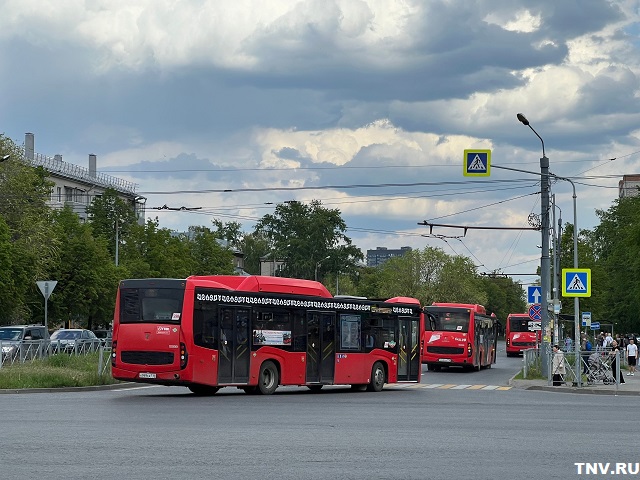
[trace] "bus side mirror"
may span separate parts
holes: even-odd
[[[429,324],[429,328],[431,331],[435,331],[436,329],[436,318],[433,314],[429,313],[427,313],[428,320]]]

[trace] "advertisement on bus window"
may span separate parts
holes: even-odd
[[[275,330],[253,330],[253,345],[291,345],[291,331]]]

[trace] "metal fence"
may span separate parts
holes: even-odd
[[[98,371],[99,375],[111,375],[111,341],[91,342],[70,344],[59,341],[39,340],[29,340],[18,343],[12,342],[4,342],[0,341],[0,349],[1,355],[0,368],[44,359],[52,355],[58,354],[79,355],[85,355],[96,352],[99,352]]]
[[[553,373],[561,375],[559,382],[564,385],[580,387],[598,385],[615,385],[616,389],[622,375],[621,366],[626,363],[625,355],[620,355],[620,351],[615,351],[602,349],[598,351],[560,352],[555,353],[551,351],[547,353],[549,369],[547,376],[547,381],[549,385],[553,384]],[[532,348],[523,351],[523,378],[542,378],[542,369],[540,357],[540,350]]]

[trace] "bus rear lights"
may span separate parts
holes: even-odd
[[[186,349],[186,345],[184,343],[180,343],[180,368],[182,369],[186,368],[188,360],[188,354]]]
[[[473,344],[469,343],[467,345],[467,356],[470,357],[472,356],[472,345]]]
[[[112,349],[111,356],[111,361],[112,367],[116,365],[117,351],[117,342],[115,341],[113,341],[111,351]]]

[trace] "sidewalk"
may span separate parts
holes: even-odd
[[[589,394],[616,395],[633,395],[640,396],[640,372],[636,372],[635,376],[628,376],[624,372],[624,379],[626,383],[617,385],[606,385],[602,383],[591,385],[584,384],[580,387],[574,387],[570,382],[562,386],[550,386],[546,380],[523,380],[511,378],[508,383],[515,388],[530,390],[552,391],[566,393]]]

